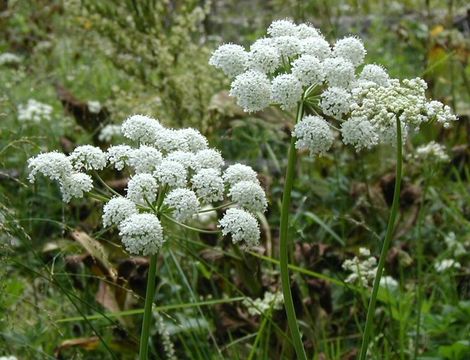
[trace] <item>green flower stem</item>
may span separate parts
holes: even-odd
[[[292,297],[288,265],[289,261],[289,243],[288,238],[289,218],[289,214],[291,199],[291,194],[295,172],[295,167],[297,156],[295,145],[295,138],[292,137],[289,149],[288,162],[283,193],[281,210],[280,231],[280,268],[282,288],[284,300],[284,305],[286,312],[290,331],[298,360],[305,360],[307,359],[299,330]],[[298,105],[296,120],[296,124],[302,119],[304,111],[303,102],[304,98]]]
[[[359,360],[365,360],[367,354],[375,311],[376,303],[380,282],[384,267],[386,258],[391,242],[395,223],[399,208],[400,191],[402,175],[402,136],[401,125],[398,114],[396,117],[397,137],[396,151],[396,175],[393,199],[385,238],[382,247],[376,274],[374,281],[372,293],[369,303],[367,313],[366,322],[363,335]]]
[[[139,360],[148,360],[148,351],[149,335],[150,326],[152,318],[152,309],[155,293],[155,282],[156,276],[157,258],[157,254],[153,254],[155,255],[151,255],[150,260],[147,283],[145,303],[144,310],[144,314],[141,332],[139,356]]]
[[[197,232],[201,233],[210,234],[218,234],[222,231],[218,230],[210,230],[198,228],[182,223],[163,213],[161,213],[161,216],[165,218],[171,222],[180,226],[186,229]]]

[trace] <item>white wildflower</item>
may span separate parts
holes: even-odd
[[[233,44],[224,44],[214,51],[209,61],[209,64],[221,69],[226,75],[230,77],[234,77],[240,74],[245,70],[247,62],[247,54],[245,50],[242,46]]]
[[[192,184],[192,188],[201,200],[206,203],[223,200],[224,194],[224,184],[222,179],[218,170],[212,169],[201,169],[193,176],[191,180]]]
[[[63,201],[67,203],[73,198],[82,198],[85,192],[90,192],[93,188],[93,183],[92,179],[88,174],[82,173],[73,173],[60,179],[60,190],[62,194]]]
[[[322,84],[324,77],[324,73],[323,68],[321,63],[315,56],[309,55],[302,55],[292,63],[292,73],[302,84],[302,85],[307,87],[313,84]]]
[[[153,147],[145,145],[141,145],[140,147],[131,151],[127,162],[130,167],[133,167],[136,173],[152,173],[161,162],[163,157],[160,151]]]
[[[33,183],[38,173],[39,173],[52,180],[59,180],[67,176],[74,171],[71,163],[69,159],[66,155],[53,151],[55,152],[43,153],[38,155],[28,160],[29,178],[30,182]]]
[[[47,121],[51,120],[53,109],[51,105],[45,104],[33,99],[29,99],[26,104],[20,104],[18,107],[18,120],[22,122],[30,122],[39,123],[43,121]]]
[[[321,98],[320,106],[324,114],[329,115],[335,118],[341,118],[345,114],[349,112],[351,104],[351,94],[346,90],[342,88],[334,87],[330,87],[322,93]]]
[[[453,269],[459,269],[461,268],[461,264],[455,260],[453,259],[443,259],[443,260],[436,262],[434,265],[435,270],[440,273]]]
[[[444,146],[435,142],[436,141],[432,141],[427,144],[420,146],[416,149],[416,153],[415,155],[416,159],[423,160],[427,160],[439,162],[449,162],[449,157],[446,152],[446,150]]]
[[[247,307],[248,313],[253,316],[266,314],[270,311],[275,310],[282,310],[283,301],[283,295],[281,291],[278,291],[274,293],[266,291],[263,298],[264,299],[258,298],[254,300],[247,298],[242,301],[242,304]]]
[[[459,242],[454,232],[449,232],[444,238],[444,242],[445,242],[448,249],[455,257],[459,257],[466,254],[467,252],[463,244]]]
[[[375,278],[377,271],[377,261],[374,256],[370,256],[370,251],[364,251],[362,247],[359,252],[359,257],[355,257],[349,260],[345,260],[342,265],[343,269],[352,272],[345,280],[346,283],[355,283],[359,282],[363,287],[368,287],[372,283]]]
[[[160,185],[167,185],[174,188],[181,187],[185,187],[187,180],[187,171],[181,163],[173,161],[167,160],[163,160],[155,169],[154,175]]]
[[[222,156],[219,151],[212,149],[205,149],[207,150],[202,150],[198,152],[194,155],[194,160],[193,165],[196,170],[207,168],[212,168],[218,170],[224,165],[224,161]]]
[[[3,53],[1,54],[0,55],[0,66],[7,65],[14,65],[18,64],[22,62],[22,57],[12,53]]]
[[[302,23],[304,24],[301,24],[297,25],[297,37],[300,39],[311,38],[315,38],[322,37],[322,36],[319,30],[312,26],[313,25]]]
[[[349,60],[356,67],[362,64],[366,55],[366,51],[362,42],[359,38],[354,37],[346,37],[339,40],[334,44],[332,55],[335,57],[340,57]]]
[[[155,215],[146,213],[142,214],[134,214],[122,221],[119,226],[120,234],[122,242],[128,252],[137,255],[144,255],[144,256],[156,254],[163,244],[164,240],[163,236],[163,232],[160,221]]]
[[[138,204],[146,204],[147,202],[152,203],[156,200],[158,188],[158,185],[156,180],[152,175],[148,174],[137,174],[130,179],[128,183],[127,192],[127,198],[134,202]]]
[[[107,165],[106,156],[100,148],[89,145],[77,146],[71,154],[70,154],[69,158],[73,166],[77,171],[83,168],[86,170],[99,170],[103,169]]]
[[[250,51],[248,54],[248,65],[249,69],[255,70],[264,73],[272,73],[279,67],[280,63],[280,54],[277,48],[271,45],[255,45],[253,44],[250,49]]]
[[[249,181],[255,183],[259,183],[256,172],[249,166],[237,163],[228,167],[224,172],[223,177],[224,182],[231,186],[232,186],[241,181]]]
[[[109,143],[110,142],[111,142],[114,137],[117,137],[122,135],[121,130],[121,125],[109,124],[102,128],[99,135],[98,136],[98,140]]]
[[[331,48],[329,43],[322,37],[308,37],[310,38],[300,39],[300,48],[301,54],[309,55],[317,57],[321,62],[331,56]]]
[[[288,110],[294,107],[301,98],[303,92],[302,88],[302,84],[294,75],[290,74],[283,74],[276,77],[272,80],[272,93],[271,97],[274,102],[280,104],[281,108],[285,110]]]
[[[254,213],[259,212],[265,212],[267,207],[266,195],[263,189],[258,183],[250,181],[240,181],[231,187],[228,195],[231,197],[232,201],[236,203],[243,208]]]
[[[177,130],[180,134],[185,140],[186,146],[189,152],[197,152],[208,148],[208,142],[205,136],[204,136],[197,130],[193,128],[187,128],[185,129]],[[174,151],[181,150],[183,149],[177,149]]]
[[[373,64],[368,64],[363,67],[361,74],[359,76],[359,80],[365,81],[369,81],[381,86],[385,87],[389,85],[389,76],[385,69],[382,66]]]
[[[330,86],[333,86],[345,88],[349,88],[355,79],[354,67],[352,63],[348,60],[343,58],[328,58],[323,62],[323,66],[326,80]]]
[[[97,114],[101,112],[102,106],[100,102],[98,101],[88,101],[87,104],[88,110],[92,113]]]
[[[229,208],[226,212],[222,219],[219,222],[219,226],[221,227],[223,236],[230,234],[234,244],[240,243],[243,248],[249,249],[259,245],[260,233],[258,222],[252,214],[243,210],[234,208]]]
[[[267,76],[261,72],[253,70],[250,70],[237,76],[231,84],[230,96],[236,97],[238,105],[242,107],[247,112],[253,112],[262,110],[270,105],[271,95],[271,85]]]
[[[273,39],[276,47],[281,57],[287,58],[291,58],[301,54],[302,50],[301,41],[297,37],[291,36],[281,36]]]
[[[132,215],[137,214],[137,208],[135,203],[123,197],[114,197],[105,204],[103,208],[103,213],[102,218],[104,227],[108,227],[114,225],[118,225],[124,220]]]
[[[379,283],[380,287],[381,287],[391,292],[395,292],[399,287],[399,284],[397,280],[390,276],[382,276]]]
[[[132,140],[145,144],[153,144],[157,139],[158,134],[163,130],[162,126],[157,120],[147,116],[143,115],[134,115],[125,120],[122,125],[121,130],[124,136]]]
[[[291,135],[298,139],[295,144],[296,149],[303,150],[310,150],[310,156],[315,156],[318,154],[323,154],[327,152],[332,145],[334,139],[333,134],[327,122],[322,118],[318,116],[306,116],[296,125]]]
[[[344,143],[352,145],[356,148],[356,151],[360,151],[361,149],[365,148],[369,149],[378,144],[379,137],[375,128],[366,118],[362,117],[352,117],[341,124],[341,131]]]
[[[184,151],[175,151],[168,153],[165,158],[165,160],[174,161],[179,163],[183,165],[186,169],[193,168],[194,168],[195,155],[193,153]]]
[[[106,157],[110,164],[114,165],[115,168],[120,171],[128,164],[131,155],[134,150],[130,146],[124,145],[115,145],[117,146],[112,146],[108,148],[106,153]]]
[[[167,194],[164,200],[164,205],[165,205],[172,209],[172,213],[174,218],[178,221],[183,222],[191,218],[195,214],[196,214],[199,208],[199,202],[195,193],[191,190],[184,188],[178,188],[173,190]]]
[[[276,20],[271,23],[267,30],[267,32],[271,37],[292,36],[297,36],[298,34],[298,29],[297,25],[290,20],[288,19],[284,19],[282,20]]]
[[[429,118],[434,118],[446,128],[450,126],[450,123],[457,120],[457,117],[453,114],[451,109],[449,106],[445,105],[438,101],[433,100],[429,102],[425,105],[425,109]]]

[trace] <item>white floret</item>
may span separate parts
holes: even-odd
[[[389,76],[385,69],[381,66],[373,64],[368,64],[363,67],[361,74],[359,76],[359,80],[368,81],[372,82],[380,86],[385,87],[389,85]]]
[[[256,172],[249,166],[241,164],[235,164],[230,166],[224,171],[223,175],[223,179],[226,184],[230,187],[241,181],[249,181],[255,183],[259,183]]]
[[[311,55],[302,55],[292,63],[292,74],[301,82],[303,86],[307,87],[314,84],[321,84],[324,78],[324,74],[323,67],[320,61],[315,57]]]
[[[210,169],[202,169],[193,176],[191,180],[192,188],[195,192],[200,200],[205,203],[209,203],[223,200],[224,196],[224,184],[223,180],[220,175],[219,171],[214,169],[208,168]]]
[[[20,104],[18,107],[18,120],[22,122],[30,122],[39,123],[43,121],[51,120],[53,109],[51,105],[45,104],[33,99],[29,99],[26,104]]]
[[[157,120],[147,116],[143,115],[134,115],[125,120],[122,125],[121,130],[124,136],[134,141],[139,142],[143,144],[153,144],[157,139],[158,134],[163,128],[161,124]]]
[[[76,147],[69,157],[73,167],[77,170],[85,169],[86,170],[99,170],[103,169],[106,165],[106,156],[101,149],[90,145],[85,145]]]
[[[114,225],[118,225],[124,220],[132,215],[137,214],[137,208],[135,203],[130,200],[123,197],[114,197],[105,204],[103,208],[103,213],[102,218],[104,227],[108,227]]]
[[[280,54],[278,50],[275,46],[269,45],[257,45],[253,44],[250,49],[250,51],[248,54],[248,68],[254,70],[259,71],[265,73],[271,73],[275,71],[280,65]]]
[[[164,240],[162,227],[160,221],[155,215],[143,213],[145,214],[134,214],[122,221],[119,227],[122,242],[128,252],[132,254],[148,256],[156,254],[163,244]]]
[[[234,77],[240,74],[245,70],[247,62],[247,54],[245,50],[242,46],[233,44],[224,44],[214,51],[209,61],[209,64],[217,68],[220,68],[226,75],[230,77]]]
[[[345,88],[349,88],[355,80],[355,73],[353,64],[349,60],[338,57],[339,58],[330,58],[326,59],[323,63],[323,67],[325,72],[325,77],[331,87],[332,86]]]
[[[301,99],[303,91],[301,82],[292,74],[283,74],[274,78],[272,82],[272,98],[273,102],[280,104],[281,108],[285,110],[293,109],[297,103]]]
[[[366,51],[362,42],[360,39],[352,36],[346,37],[339,40],[334,45],[332,54],[334,57],[338,57],[346,59],[350,61],[356,67],[362,64],[366,55]]]
[[[331,56],[331,46],[324,38],[320,36],[321,37],[310,37],[303,39],[301,39],[299,44],[300,46],[300,53],[302,54],[314,56],[322,61],[326,59]]]
[[[122,135],[121,130],[121,125],[109,124],[102,128],[98,137],[98,140],[109,143],[110,142],[111,142],[114,137],[117,137]]]
[[[240,181],[233,185],[230,189],[228,194],[231,198],[232,201],[236,203],[243,208],[249,211],[254,213],[259,212],[265,212],[267,208],[267,204],[266,195],[262,187],[258,183],[250,181]]]
[[[165,160],[173,161],[177,162],[181,164],[187,169],[194,168],[194,162],[195,154],[190,152],[182,151],[175,151],[168,153],[165,158]]]
[[[322,93],[321,98],[320,106],[324,114],[337,118],[341,118],[345,114],[349,113],[352,100],[351,94],[346,90],[342,88],[334,87],[330,87]]]
[[[353,117],[342,123],[341,128],[342,137],[345,144],[349,144],[355,147],[356,151],[359,151],[364,148],[369,149],[378,144],[379,140],[379,136],[376,129],[366,118],[358,117]]]
[[[162,160],[162,155],[160,151],[153,147],[142,145],[138,148],[133,150],[130,154],[128,160],[128,165],[134,169],[136,173],[152,173],[161,162]]]
[[[310,156],[323,155],[332,146],[334,138],[333,134],[327,122],[322,118],[318,116],[314,116],[310,115],[303,118],[300,122],[296,124],[292,135],[297,139],[295,145],[296,149],[303,150],[309,150]]]
[[[181,163],[174,161],[167,160],[163,160],[155,169],[154,176],[157,180],[160,185],[166,185],[173,188],[184,187],[187,181],[187,171],[185,167]]]
[[[129,164],[129,160],[131,155],[134,150],[130,146],[126,145],[115,145],[117,146],[112,146],[108,148],[106,153],[106,157],[110,164],[114,165],[115,169],[120,171],[127,165]]]
[[[281,36],[273,39],[275,46],[282,57],[287,58],[291,58],[301,54],[302,51],[301,40],[294,36]]]
[[[148,174],[137,174],[130,179],[128,183],[127,190],[127,195],[126,197],[137,204],[147,205],[147,202],[152,203],[156,200],[158,189],[158,184],[156,180],[152,175]]]
[[[219,226],[222,230],[222,234],[226,236],[230,234],[234,244],[240,243],[242,248],[249,249],[259,245],[260,233],[258,222],[252,214],[243,210],[234,208],[229,208],[219,222]]]
[[[60,190],[62,194],[62,198],[64,202],[68,203],[72,198],[82,198],[85,192],[90,192],[93,188],[93,183],[92,179],[88,174],[82,173],[72,173],[67,176],[63,177],[60,181]]]
[[[220,171],[220,170],[224,164],[224,160],[220,152],[216,150],[212,149],[205,149],[207,150],[202,150],[198,152],[194,155],[193,162],[193,166],[195,170],[207,168],[212,168]]]
[[[184,188],[178,188],[173,190],[167,194],[164,200],[164,205],[165,205],[172,209],[172,214],[174,218],[178,221],[183,222],[189,219],[198,212],[199,206],[199,202],[195,193],[191,190]]]
[[[33,183],[38,173],[39,173],[52,180],[59,180],[63,178],[73,172],[73,168],[71,163],[68,157],[61,153],[53,151],[55,152],[43,153],[38,155],[28,160],[29,178],[30,182]]]
[[[296,24],[290,20],[288,19],[283,19],[281,20],[276,20],[271,23],[267,30],[267,32],[271,37],[292,36],[297,36],[298,34],[298,28]]]
[[[322,37],[322,36],[319,30],[312,25],[303,23],[305,24],[301,24],[297,25],[297,36],[299,39],[312,38]]]
[[[234,80],[231,85],[230,95],[236,98],[238,105],[242,107],[247,112],[253,112],[262,110],[270,105],[271,93],[271,84],[266,74],[255,70],[248,70],[248,71],[237,76]]]

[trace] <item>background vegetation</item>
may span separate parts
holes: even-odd
[[[27,182],[26,162],[31,155],[56,149],[69,152],[78,144],[93,143],[105,148],[110,144],[97,136],[105,125],[121,123],[129,114],[142,113],[157,117],[165,126],[198,128],[230,160],[247,163],[259,171],[270,199],[270,208],[263,222],[262,250],[242,255],[224,238],[183,233],[169,240],[166,251],[159,257],[156,319],[151,354],[154,359],[171,358],[171,343],[178,359],[294,359],[283,309],[273,306],[260,314],[253,313],[245,300],[263,298],[266,292],[277,293],[280,282],[277,261],[279,211],[291,116],[272,109],[251,115],[242,112],[227,95],[228,81],[207,64],[209,55],[223,41],[245,44],[262,35],[271,20],[288,16],[298,22],[312,22],[330,40],[353,32],[363,38],[370,57],[388,68],[392,76],[400,78],[422,76],[429,84],[429,95],[450,105],[461,119],[452,129],[425,128],[407,142],[399,222],[385,272],[400,282],[397,290],[381,292],[371,354],[374,359],[443,359],[462,360],[470,358],[470,188],[469,184],[470,138],[470,17],[464,1],[422,0],[244,1],[158,0],[0,1],[0,54],[13,53],[21,59],[0,64],[0,355],[14,355],[21,359],[134,359],[137,350],[148,259],[127,256],[120,247],[116,231],[102,230],[100,205],[87,198],[63,205],[56,185],[43,181],[32,186]],[[317,359],[352,359],[356,358],[369,290],[343,282],[349,273],[340,266],[363,246],[378,255],[393,191],[393,153],[387,146],[359,154],[338,144],[327,155],[313,162],[302,156],[295,185],[291,238],[296,242],[292,253],[298,267],[292,268],[294,299],[307,351]],[[32,98],[53,107],[50,119],[38,123],[19,121],[17,108]],[[415,148],[433,139],[446,146],[450,161],[443,164],[415,159]],[[119,192],[125,188],[126,179],[109,172],[105,181]],[[435,265],[445,259],[453,259],[461,266],[443,271]],[[416,350],[415,336],[420,313],[421,339]],[[420,310],[416,305],[418,289],[422,289],[423,299]],[[102,104],[96,112],[89,101]],[[422,274],[417,274],[417,262],[423,264]]]

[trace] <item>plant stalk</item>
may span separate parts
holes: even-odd
[[[376,303],[380,282],[382,275],[388,250],[390,246],[394,230],[395,223],[399,208],[400,191],[402,175],[402,136],[401,125],[398,114],[396,117],[397,137],[396,150],[396,174],[394,192],[392,204],[385,238],[382,247],[376,274],[374,281],[372,293],[369,303],[367,312],[365,328],[364,329],[360,354],[359,359],[364,360],[366,359],[375,312]]]
[[[287,316],[290,331],[298,360],[307,360],[299,329],[292,297],[288,265],[289,261],[289,243],[288,239],[289,219],[289,213],[291,201],[291,194],[295,172],[295,167],[297,156],[295,145],[295,138],[292,137],[289,149],[288,162],[283,193],[281,209],[280,230],[280,267],[281,281],[284,301],[284,305]],[[302,119],[304,111],[303,102],[303,98],[297,107],[296,124]]]
[[[157,261],[157,254],[153,254],[150,258],[150,262],[149,266],[146,293],[144,312],[140,341],[139,360],[148,360],[148,355],[149,331],[152,318],[152,309],[155,292],[155,284]]]

